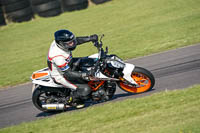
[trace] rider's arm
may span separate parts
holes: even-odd
[[[78,78],[81,79],[86,79],[88,78],[88,74],[84,72],[72,71],[71,66],[70,68],[71,60],[68,60],[67,62],[66,58],[63,57],[63,56],[59,56],[53,59],[55,64],[56,64],[56,65],[60,70],[61,71],[62,71],[64,77],[69,80],[74,80]]]
[[[72,80],[83,79],[87,79],[89,75],[87,75],[89,74],[84,72],[72,71],[72,69],[70,68],[65,71],[64,72],[64,77],[67,79]]]
[[[98,37],[95,33],[94,35],[88,36],[76,37],[77,41],[77,45],[78,45],[88,42],[92,41],[93,42],[98,41]]]

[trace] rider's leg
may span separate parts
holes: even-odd
[[[64,78],[65,77],[59,76],[57,76],[52,78],[58,83],[61,84],[67,88],[70,88],[72,93],[71,94],[72,100],[76,102],[77,102],[77,108],[80,108],[84,106],[84,102],[82,102],[88,99],[91,92],[91,89],[86,82],[80,79],[78,79],[75,81],[69,81]]]
[[[73,101],[76,105],[75,104],[76,108],[80,108],[84,107],[84,101],[88,100],[90,96],[91,90],[91,88],[86,84],[76,84],[78,87],[76,91],[72,91],[71,93],[71,97],[72,97]]]
[[[77,90],[77,95],[78,95],[80,99],[85,100],[87,100],[89,97],[90,92],[91,94],[91,88],[87,85],[89,84],[74,84],[78,87]]]
[[[52,77],[55,82],[59,84],[62,84],[64,87],[69,88],[73,91],[75,91],[78,87],[74,84],[71,82],[67,80],[62,76],[60,75],[56,75],[58,76],[54,76]]]

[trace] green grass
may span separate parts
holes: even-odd
[[[144,98],[130,99],[126,100],[112,103],[108,103],[100,106],[93,106],[81,111],[62,113],[58,115],[44,119],[28,123],[24,123],[20,125],[6,128],[0,130],[1,133],[53,133],[57,132],[62,133],[70,133],[74,132],[79,133],[140,133],[200,133],[200,118],[199,120],[200,113],[200,85],[188,89],[171,91],[165,91],[160,93],[156,93],[151,96],[143,97]]]
[[[50,45],[53,40],[53,34],[56,30],[63,29],[68,29],[74,32],[78,36],[90,35],[95,33],[100,34],[105,33],[104,44],[110,48],[110,53],[118,55],[124,59],[147,55],[153,53],[193,44],[200,42],[200,7],[200,0],[114,0],[112,1],[98,6],[92,5],[88,9],[84,10],[67,13],[67,12],[59,16],[50,18],[43,18],[37,17],[32,21],[16,24],[10,24],[4,27],[0,27],[0,83],[0,87],[22,83],[29,81],[29,77],[33,71],[46,67],[46,56]],[[78,47],[74,53],[74,56],[86,56],[95,53],[96,49],[90,44],[86,44]]]

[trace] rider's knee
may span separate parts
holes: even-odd
[[[88,86],[83,86],[85,87],[78,88],[78,91],[79,95],[84,96],[82,97],[87,96],[91,93],[91,88]]]

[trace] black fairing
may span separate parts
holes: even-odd
[[[92,58],[84,57],[86,58],[82,58],[80,64],[81,67],[91,67],[95,65],[93,64],[95,64],[97,60]]]
[[[111,63],[106,62],[109,60],[114,56],[118,57],[119,58],[118,56],[114,55],[107,55],[105,60],[104,61],[104,65],[105,66],[101,67],[101,72],[107,76],[109,77],[118,78],[119,76],[123,76],[123,72],[122,74],[123,68],[117,68],[112,66]]]
[[[81,59],[80,62],[79,62],[76,70],[79,71],[79,70],[82,71],[87,71],[87,68],[92,67],[94,66],[97,60],[98,59],[96,59],[85,57],[81,58],[73,58],[73,62],[75,62],[79,59]]]

